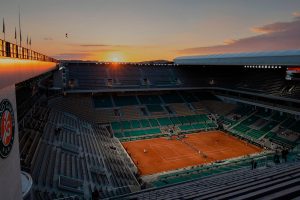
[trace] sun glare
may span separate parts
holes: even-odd
[[[114,62],[124,62],[124,55],[120,52],[111,52],[107,57],[107,61]]]

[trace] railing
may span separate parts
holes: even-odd
[[[58,62],[56,59],[49,57],[34,51],[30,49],[25,48],[17,45],[0,39],[0,57],[18,58],[21,59],[34,60],[52,62]]]

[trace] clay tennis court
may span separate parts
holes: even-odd
[[[148,175],[166,171],[173,170],[190,166],[202,164],[235,157],[261,152],[263,150],[258,147],[240,140],[232,136],[226,134],[220,131],[212,131],[208,132],[204,132],[192,134],[188,134],[182,141],[174,139],[169,141],[165,138],[158,138],[145,140],[126,142],[122,143],[124,147],[129,154],[141,173],[141,175]]]

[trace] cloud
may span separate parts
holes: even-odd
[[[142,45],[144,44],[139,45],[135,45],[117,44],[68,44],[74,47],[78,47],[82,49],[83,48],[89,49],[93,49],[100,50],[98,49],[110,50],[115,49],[113,50],[124,49],[129,49],[142,48],[149,49],[153,48],[157,48],[160,46],[154,45]]]
[[[81,47],[94,48],[98,48],[96,47],[103,48],[125,48],[134,47],[130,45],[121,45],[105,44],[70,44],[73,46]]]
[[[300,17],[300,12],[295,12],[294,11],[293,16],[298,17]]]
[[[43,40],[50,41],[52,41],[54,39],[50,37],[44,37]]]
[[[300,14],[298,18],[299,12],[293,13],[294,19],[289,22],[278,22],[250,29],[259,35],[250,37],[233,40],[234,39],[225,40],[224,44],[212,46],[202,47],[198,47],[183,49],[178,51],[178,53],[183,54],[209,54],[232,53],[239,52],[262,51],[282,50],[295,49],[300,49],[300,41],[299,37],[300,33]]]
[[[297,19],[292,22],[279,22],[266,25],[259,27],[255,27],[251,29],[252,31],[256,33],[267,34],[279,32],[288,31],[299,25],[299,19],[298,21]]]
[[[109,47],[112,45],[98,44],[81,44],[78,46],[83,47]]]
[[[89,55],[90,57],[90,53],[61,53],[63,54],[59,54],[53,55],[54,58],[64,60],[80,59],[84,59],[88,57]]]
[[[224,41],[225,46],[226,45],[229,45],[234,43],[238,40],[232,39],[228,39]]]

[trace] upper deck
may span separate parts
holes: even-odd
[[[11,85],[15,84],[53,70],[58,66],[58,60],[44,55],[34,51],[17,45],[0,39],[0,89],[5,87]]]

